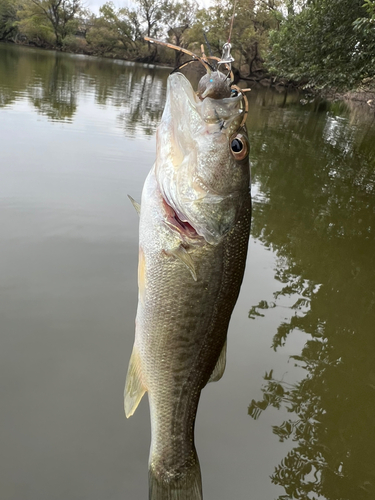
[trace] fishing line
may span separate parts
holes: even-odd
[[[179,70],[192,63],[199,62],[201,62],[196,59],[192,59],[182,63],[178,66],[172,70],[170,74],[172,74],[179,71]],[[212,65],[211,66],[207,60],[205,60],[205,61],[210,67],[213,72],[214,70],[214,69]]]
[[[237,0],[234,1],[234,2],[232,18],[231,17],[230,31],[229,29],[228,43],[230,43],[232,31],[234,19],[235,13],[235,11]]]
[[[203,35],[207,46],[209,51],[210,56],[212,56],[213,55],[211,47],[209,43],[205,32],[203,30]]]

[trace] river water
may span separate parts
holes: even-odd
[[[136,282],[138,218],[126,195],[139,199],[143,182],[155,158],[155,134],[164,104],[168,70],[115,61],[0,45],[0,415],[0,498],[6,500],[145,500],[147,496],[147,467],[150,433],[147,397],[129,421],[123,415],[123,386],[133,341],[137,294]],[[202,469],[205,500],[375,499],[375,201],[375,138],[374,115],[370,108],[304,100],[298,95],[255,89],[250,94],[248,126],[250,140],[254,199],[252,235],[243,287],[230,324],[227,367],[223,379],[203,390],[196,426],[196,441]]]

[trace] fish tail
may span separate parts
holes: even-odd
[[[200,467],[197,459],[194,464],[183,472],[178,474],[165,474],[161,475],[156,473],[152,466],[149,467],[149,500],[202,500],[202,485]]]

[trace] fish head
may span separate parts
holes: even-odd
[[[209,244],[218,244],[236,223],[242,201],[249,196],[249,185],[250,179],[248,153],[249,147],[246,130],[241,124],[243,116],[242,95],[231,89],[229,80],[219,71],[204,76],[198,87],[198,93],[195,93],[189,81],[180,73],[173,73],[168,78],[166,103],[161,122],[157,132],[157,157],[155,165],[156,178],[163,198],[168,206],[172,208],[179,220],[188,224]]]

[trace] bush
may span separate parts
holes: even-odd
[[[86,40],[73,34],[69,34],[64,38],[63,43],[63,49],[67,51],[75,52],[79,53],[83,53],[87,52],[87,47],[88,45]]]

